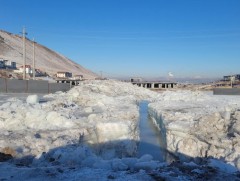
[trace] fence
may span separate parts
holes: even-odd
[[[36,80],[26,80],[8,79],[0,78],[0,92],[5,93],[42,93],[44,94],[49,93],[53,93],[59,91],[68,91],[70,88],[70,84],[68,83],[49,83],[48,81]]]
[[[216,95],[240,95],[240,88],[214,88],[213,90],[213,94]]]

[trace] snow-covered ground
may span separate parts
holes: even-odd
[[[182,160],[188,160],[192,158],[196,161],[200,161],[200,158],[211,157],[219,159],[237,167],[240,168],[240,100],[240,96],[218,96],[207,94],[202,92],[180,91],[168,92],[163,93],[159,101],[149,105],[149,112],[155,123],[156,122],[164,138],[167,149],[176,155]]]
[[[202,165],[197,165],[193,163],[181,163],[177,162],[169,164],[153,160],[151,155],[144,155],[139,158],[136,157],[137,149],[139,138],[139,113],[138,102],[142,100],[147,100],[151,102],[150,107],[150,112],[154,118],[159,118],[155,115],[170,119],[161,119],[165,121],[171,120],[172,123],[177,123],[170,126],[166,124],[165,127],[172,128],[181,134],[171,134],[177,140],[188,132],[193,112],[205,121],[204,116],[209,114],[203,112],[209,111],[209,113],[218,112],[226,109],[220,106],[218,107],[202,109],[197,107],[204,105],[204,101],[209,99],[212,105],[216,104],[217,100],[208,95],[197,93],[188,92],[182,93],[168,92],[161,94],[131,85],[130,83],[126,83],[110,80],[106,81],[84,81],[78,86],[73,88],[67,93],[58,93],[44,96],[45,101],[38,102],[38,96],[30,96],[24,100],[15,98],[11,98],[0,104],[0,180],[122,180],[156,180],[154,179],[179,180],[200,179],[202,176],[204,180],[211,178],[212,180],[222,178],[238,179],[237,172],[233,174],[236,169],[218,160],[212,159],[202,161]],[[226,113],[220,115],[225,117],[231,119],[233,115],[229,113],[238,105],[236,100],[229,101],[235,106],[228,105]],[[185,150],[189,150],[190,156],[201,156],[192,150],[191,141],[181,144],[186,146]],[[227,104],[230,99],[225,99],[221,103]],[[200,131],[196,126],[195,133],[197,136]],[[190,115],[184,115],[189,108]],[[176,105],[169,104],[175,99]],[[167,143],[167,148],[173,152],[171,148]],[[180,148],[179,153],[185,154]],[[201,139],[201,137],[196,137],[196,140]],[[170,117],[164,117],[166,113]],[[176,113],[175,117],[170,114]],[[181,127],[182,132],[177,130]],[[178,109],[185,110],[179,112]],[[213,134],[209,132],[205,135]],[[186,128],[187,132],[182,130]],[[182,118],[177,120],[174,118]]]

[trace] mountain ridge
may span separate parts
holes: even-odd
[[[73,75],[83,75],[87,79],[93,79],[97,77],[97,75],[91,71],[83,67],[72,60],[61,54],[45,46],[35,42],[35,60],[36,68],[53,75],[60,71],[65,71],[73,73]],[[0,58],[1,58],[13,61],[17,63],[17,67],[23,65],[22,41],[22,37],[18,35],[2,30],[0,30]],[[33,43],[30,39],[26,38],[26,64],[32,65],[33,55]]]

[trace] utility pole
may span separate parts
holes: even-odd
[[[33,79],[35,79],[35,41],[33,37],[33,70],[32,68]]]
[[[230,78],[231,88],[233,88],[233,85],[235,81],[235,76],[231,76]]]
[[[23,48],[23,78],[25,81],[26,77],[26,38],[25,37],[27,33],[26,32],[25,27],[23,27],[22,36],[23,42],[23,46],[22,44]]]

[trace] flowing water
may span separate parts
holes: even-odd
[[[138,150],[138,155],[136,156],[140,157],[145,154],[149,154],[152,155],[154,160],[165,161],[172,161],[171,155],[166,151],[163,139],[159,130],[154,124],[148,114],[148,103],[147,101],[143,101],[139,103],[140,115],[140,120],[139,124],[140,132],[140,140]]]

